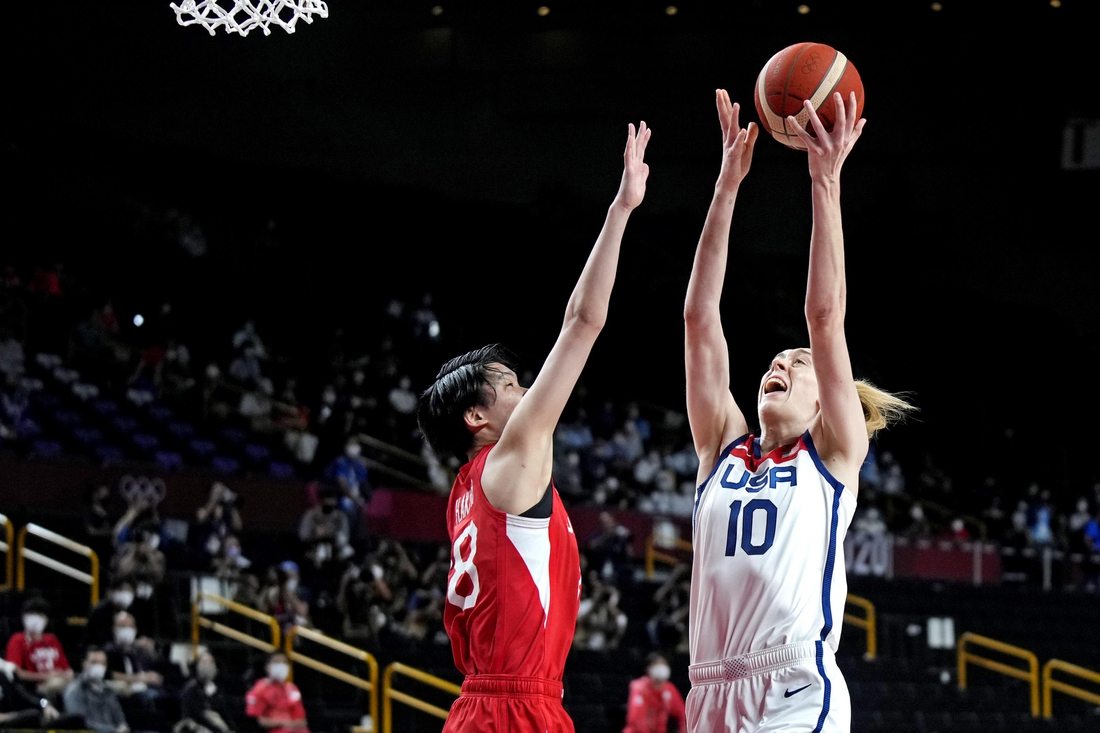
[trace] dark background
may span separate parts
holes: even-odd
[[[856,371],[891,390],[912,390],[921,415],[883,440],[904,456],[930,450],[961,484],[980,480],[990,462],[1017,461],[1021,478],[1074,496],[1099,478],[1090,459],[1098,407],[1095,370],[1100,332],[1096,219],[1100,172],[1061,170],[1063,129],[1069,120],[1099,117],[1095,2],[946,2],[938,13],[925,2],[814,2],[804,16],[793,2],[680,3],[671,17],[664,2],[553,2],[543,18],[534,2],[443,2],[441,16],[429,12],[434,3],[330,1],[330,18],[244,38],[179,27],[167,0],[115,3],[15,3],[4,7],[4,259],[23,265],[60,263],[96,295],[112,294],[124,320],[171,298],[184,340],[227,339],[244,317],[254,317],[271,348],[308,364],[325,362],[335,327],[364,340],[391,296],[413,303],[430,291],[445,333],[439,354],[426,355],[418,390],[443,357],[496,340],[507,342],[536,369],[556,337],[565,303],[618,185],[626,123],[644,118],[654,129],[648,197],[628,226],[609,322],[585,373],[587,393],[678,408],[683,405],[682,303],[694,248],[718,170],[720,145],[712,94],[722,86],[751,112],[754,77],[772,53],[809,39],[838,47],[858,68],[866,88],[867,130],[845,168],[844,205],[849,288],[848,331]],[[763,137],[738,203],[723,307],[737,399],[748,407],[772,353],[807,341],[801,312],[811,215],[805,157]],[[208,248],[201,258],[187,255],[174,235],[180,215],[201,226]]]

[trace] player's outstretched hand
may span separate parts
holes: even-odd
[[[628,137],[624,154],[624,171],[619,191],[616,198],[616,203],[629,211],[638,206],[644,198],[649,171],[649,167],[644,161],[645,151],[652,132],[642,120],[637,131],[632,123],[628,125]]]
[[[716,102],[723,135],[723,162],[717,186],[727,191],[736,189],[749,171],[754,147],[759,131],[758,125],[750,122],[746,129],[739,126],[739,104],[731,103],[727,91],[721,89],[716,91]]]
[[[809,114],[810,122],[817,137],[811,135],[799,125],[794,116],[788,116],[788,123],[807,147],[811,177],[814,181],[827,182],[838,180],[843,163],[861,134],[866,120],[856,116],[857,105],[855,93],[851,92],[848,100],[844,101],[839,93],[834,93],[834,105],[836,112],[836,119],[832,130],[827,132],[811,102],[807,100],[804,104]]]

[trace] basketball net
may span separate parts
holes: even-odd
[[[176,12],[178,24],[185,26],[199,23],[212,35],[216,35],[217,28],[222,28],[228,33],[236,33],[245,37],[253,29],[260,28],[266,36],[271,34],[270,26],[274,24],[280,26],[288,33],[293,33],[298,19],[312,24],[314,13],[324,19],[328,17],[327,4],[321,0],[183,0],[178,5],[174,2],[169,5]]]

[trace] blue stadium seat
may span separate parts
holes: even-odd
[[[252,462],[256,464],[263,464],[270,456],[270,450],[263,445],[250,443],[246,445],[244,449],[245,453]]]
[[[273,478],[282,479],[289,479],[293,478],[295,474],[293,466],[288,463],[277,461],[272,461],[268,467],[268,472]]]
[[[132,436],[132,443],[140,450],[147,453],[155,449],[159,444],[159,439],[152,435],[144,433],[139,433]]]
[[[118,415],[112,419],[112,423],[116,430],[117,430],[124,435],[128,435],[137,429],[137,422],[134,418],[124,415]]]
[[[157,422],[162,423],[166,422],[173,417],[173,412],[169,407],[158,404],[151,404],[148,408],[148,413],[151,418]]]
[[[99,429],[86,427],[82,427],[74,430],[74,436],[84,447],[91,447],[96,445],[102,441],[103,437],[102,433]]]
[[[189,447],[192,453],[199,459],[205,461],[213,455],[216,449],[215,444],[211,441],[203,439],[195,439],[190,442]]]
[[[61,426],[71,429],[76,427],[81,422],[79,413],[71,410],[57,410],[54,414],[54,420]]]
[[[183,458],[179,453],[172,451],[157,451],[155,454],[155,460],[161,467],[168,471],[178,470],[183,464]]]
[[[16,426],[16,431],[20,438],[27,439],[32,439],[38,437],[42,432],[40,425],[33,419],[24,417]]]
[[[93,402],[91,406],[94,411],[102,416],[106,417],[117,413],[119,409],[118,403],[110,399],[98,399]]]
[[[212,462],[212,467],[220,473],[227,474],[235,473],[239,470],[240,464],[238,460],[234,458],[226,456],[215,456]]]
[[[168,429],[171,434],[178,440],[183,441],[189,440],[194,434],[194,428],[190,423],[181,421],[174,421],[169,424]]]
[[[242,429],[234,427],[225,427],[220,430],[220,436],[231,444],[238,445],[244,442],[247,437],[247,433]]]
[[[50,440],[35,440],[32,444],[31,453],[36,456],[48,458],[59,457],[62,453],[62,445],[56,441]]]
[[[123,451],[116,446],[106,444],[100,444],[94,448],[95,454],[105,463],[109,463],[118,462],[122,460],[124,456]]]

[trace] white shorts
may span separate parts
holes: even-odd
[[[691,665],[689,671],[692,687],[686,701],[688,733],[849,733],[851,725],[851,704],[848,689],[830,648],[819,641],[786,645],[716,662]]]

